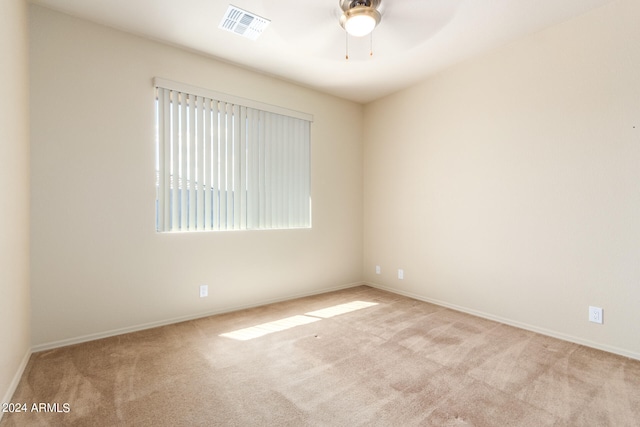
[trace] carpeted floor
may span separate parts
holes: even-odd
[[[27,412],[5,413],[0,426],[446,426],[640,426],[640,362],[475,317],[363,286],[340,291],[182,323],[34,354],[11,402],[26,405]]]

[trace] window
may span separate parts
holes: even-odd
[[[310,115],[156,78],[154,82],[156,89],[156,229],[162,232],[183,231],[309,228],[311,224],[310,177]]]

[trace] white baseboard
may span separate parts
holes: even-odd
[[[199,313],[168,319],[122,328],[56,341],[46,343],[33,346],[31,350],[34,353],[95,340],[124,334],[187,321],[210,316],[266,305],[298,298],[326,293],[358,286],[365,284],[362,281],[304,293],[294,294],[282,297],[259,301],[251,304],[223,308],[217,310]]]
[[[366,285],[392,293],[405,296],[421,301],[430,303],[454,310],[519,328],[566,341],[604,351],[637,360],[640,360],[640,353],[635,352],[620,348],[594,342],[570,335],[555,331],[520,322],[461,306],[430,298],[420,295],[391,288],[370,282],[365,282]]]
[[[27,365],[32,354],[32,350],[28,349],[23,358],[10,384],[8,389],[0,402],[5,403],[10,403],[20,381],[22,377]],[[4,413],[0,410],[0,420],[1,422]]]

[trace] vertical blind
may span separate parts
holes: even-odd
[[[311,224],[310,177],[310,124],[312,116],[184,85],[155,78],[157,138],[156,149],[157,190],[156,227],[158,231],[185,231],[308,228]]]

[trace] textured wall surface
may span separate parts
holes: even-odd
[[[33,342],[36,346],[121,331],[129,328],[236,308],[349,285],[361,280],[362,250],[362,106],[208,58],[33,6],[31,16],[32,162],[32,245]],[[156,76],[312,114],[312,182],[313,228],[304,230],[215,232],[167,234],[155,232],[154,97],[152,78]],[[199,298],[198,285],[209,284],[209,298]]]
[[[640,341],[636,325],[640,324],[640,154],[640,30],[636,17],[640,15],[640,3],[631,0],[615,2],[476,59],[458,65],[414,87],[365,106],[365,132],[364,277],[369,283],[532,329],[640,358]],[[604,326],[587,322],[588,305],[604,307]],[[397,268],[404,268],[405,280],[397,279]],[[375,265],[381,265],[381,275],[375,275]]]

